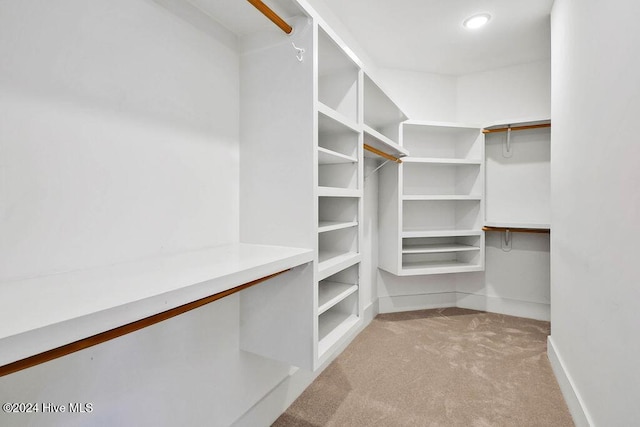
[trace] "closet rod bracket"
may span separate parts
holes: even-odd
[[[504,238],[502,242],[502,250],[506,252],[507,252],[511,251],[512,247],[512,238],[511,233],[509,229],[504,230]]]
[[[507,128],[505,142],[503,146],[503,157],[508,158],[512,158],[513,154],[511,146],[511,140],[512,128],[509,124]]]

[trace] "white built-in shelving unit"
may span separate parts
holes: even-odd
[[[330,358],[362,323],[363,307],[360,292],[363,203],[363,163],[365,139],[372,133],[377,148],[395,156],[406,152],[398,143],[397,125],[406,118],[362,69],[357,60],[334,33],[322,23],[301,18],[294,22],[295,30],[287,44],[258,36],[244,42],[248,49],[243,55],[242,86],[246,87],[247,99],[242,101],[241,185],[245,190],[241,195],[241,239],[249,242],[313,248],[315,253],[312,271],[307,290],[308,301],[293,308],[307,314],[312,323],[309,333],[312,343],[312,367],[317,368]],[[305,49],[300,62],[290,42]],[[367,111],[371,112],[371,123],[365,120]]]
[[[362,165],[362,72],[353,59],[348,55],[322,26],[317,25],[317,98],[316,102],[317,126],[316,140],[317,154],[317,201],[318,209],[317,235],[318,261],[315,276],[316,302],[313,315],[317,318],[317,359],[321,362],[330,356],[331,352],[360,321],[362,314],[359,294],[361,229],[363,184]]]
[[[400,276],[481,271],[484,267],[484,235],[482,231],[484,207],[484,140],[480,127],[456,124],[406,121],[399,127],[402,147],[410,152],[410,157],[403,158],[403,163],[396,168],[382,169],[380,196],[380,268]]]

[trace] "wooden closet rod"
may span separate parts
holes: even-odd
[[[546,128],[551,127],[551,123],[543,123],[545,124],[526,125],[524,126],[508,127],[492,129],[484,129],[483,128],[482,133],[486,134],[490,133],[505,132],[509,130],[510,129],[513,131],[530,130],[528,129]]]
[[[386,153],[373,147],[366,144],[363,144],[364,149],[382,157],[389,160],[393,161],[397,163],[402,163],[402,160],[399,158]]]
[[[533,233],[550,234],[550,229],[527,228],[522,228],[500,227],[490,227],[486,226],[482,228],[485,231],[498,231],[503,232],[508,231],[512,232]]]
[[[281,29],[287,34],[291,34],[293,28],[270,8],[260,0],[246,0],[250,3]]]
[[[238,286],[165,311],[115,328],[32,356],[16,361],[0,367],[0,377],[4,376],[41,364],[125,335],[153,325],[160,322],[177,316],[248,288],[282,274],[291,269],[287,269],[255,280]]]

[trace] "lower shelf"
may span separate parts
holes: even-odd
[[[461,248],[461,244],[455,244],[449,243],[445,244],[439,243],[437,251],[430,251],[403,253],[401,271],[402,275],[435,274],[453,273],[475,271],[483,270],[482,251],[479,245],[471,247],[466,246]],[[445,246],[451,246],[451,251],[444,251]],[[470,238],[477,239],[475,236]]]
[[[453,261],[414,262],[404,262],[402,268],[400,275],[417,275],[438,274],[453,273],[481,271],[485,268],[482,265],[475,263]]]
[[[402,253],[407,254],[432,253],[457,252],[472,251],[478,251],[481,249],[479,247],[470,245],[462,244],[450,243],[452,244],[432,244],[410,245],[403,246]]]
[[[318,280],[322,280],[360,261],[360,254],[356,252],[339,253],[333,252],[321,252],[319,257],[318,270]]]
[[[358,290],[358,285],[327,281],[320,282],[318,289],[318,315],[322,314],[341,301]]]
[[[358,323],[359,317],[355,314],[351,314],[339,312],[335,312],[330,310],[320,316],[318,322],[318,334],[319,338],[318,349],[318,356],[321,357],[335,344]]]

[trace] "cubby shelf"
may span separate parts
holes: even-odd
[[[341,252],[324,252],[319,254],[318,273],[318,280],[322,280],[347,268],[359,262],[360,262],[361,256],[359,253],[355,252],[339,253]]]
[[[445,200],[456,201],[458,200],[463,201],[478,201],[482,200],[482,196],[478,195],[403,195],[402,199],[406,201],[447,201]]]
[[[330,310],[320,316],[318,324],[318,333],[319,337],[318,350],[319,357],[321,357],[334,345],[354,327],[358,324],[359,318],[357,315],[340,312],[334,312]]]
[[[479,251],[480,247],[468,245],[460,244],[424,244],[422,245],[407,245],[403,246],[402,253],[405,254],[436,253],[456,252],[471,251]]]
[[[454,230],[411,230],[407,229],[401,233],[401,237],[405,238],[438,237],[451,237],[474,236],[479,236],[483,234],[482,230],[478,229]]]
[[[403,158],[403,162],[408,163],[425,163],[432,164],[455,165],[476,165],[480,166],[482,164],[482,160],[478,159],[468,159],[446,158],[415,157],[407,157]]]
[[[353,156],[350,156],[327,149],[322,147],[318,147],[318,164],[338,164],[353,163],[357,163],[357,158]]]
[[[358,285],[354,284],[347,284],[338,282],[326,281],[322,281],[319,286],[318,291],[318,315],[322,314],[358,290]]]
[[[316,104],[317,110],[318,112],[331,119],[335,122],[340,125],[348,128],[355,132],[360,132],[361,128],[358,124],[342,114],[322,103],[318,101]]]
[[[344,222],[338,221],[319,221],[318,229],[318,233],[322,233],[332,231],[353,227],[357,227],[359,222],[355,221]]]
[[[330,187],[318,187],[317,192],[318,192],[318,196],[323,197],[355,197],[353,198],[361,197],[362,191],[358,189],[350,189]]]

